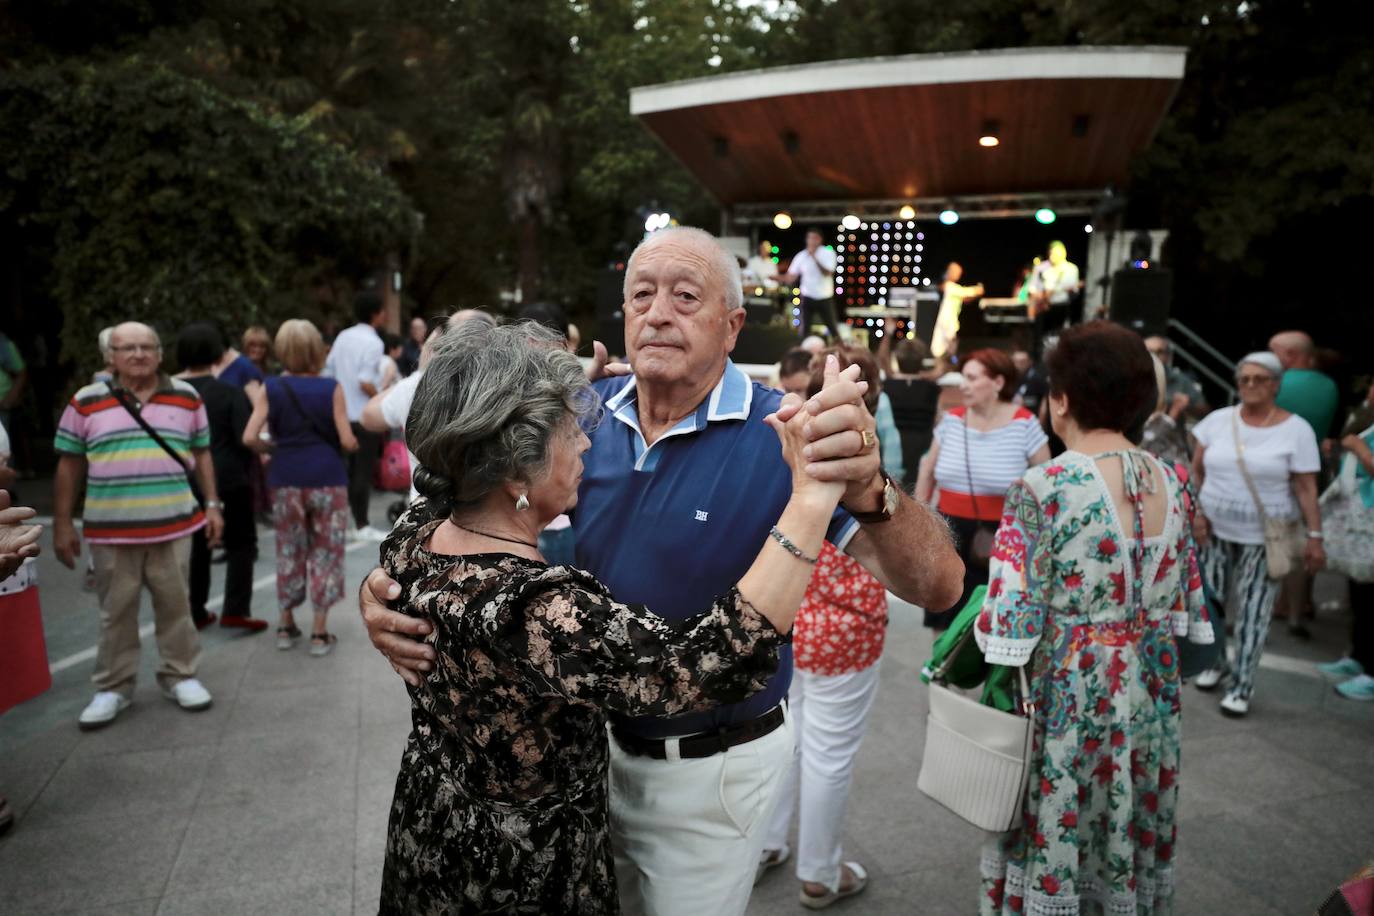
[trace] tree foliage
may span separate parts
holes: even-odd
[[[193,317],[216,317],[235,328],[301,311],[301,299],[284,294],[303,287],[313,270],[365,268],[407,242],[417,227],[416,213],[397,185],[338,145],[320,137],[306,121],[264,112],[253,103],[229,97],[203,82],[136,56],[99,66],[75,62],[0,75],[0,120],[28,128],[0,135],[0,160],[7,164],[0,187],[0,210],[15,221],[29,248],[47,251],[47,292],[67,316],[66,339],[69,354],[90,355],[93,329],[135,316],[173,329]]]

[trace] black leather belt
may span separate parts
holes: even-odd
[[[771,733],[784,723],[783,707],[778,706],[758,717],[744,722],[720,727],[714,731],[695,734],[678,739],[680,757],[686,759],[705,758],[757,739]],[[665,740],[642,737],[629,732],[617,725],[612,725],[612,733],[619,744],[627,753],[658,759],[667,759]]]

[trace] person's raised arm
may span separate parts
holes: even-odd
[[[950,607],[962,592],[963,568],[944,520],[927,506],[903,494],[898,487],[893,494],[894,502],[884,521],[865,522],[846,547],[846,552],[861,564],[889,590],[905,600],[922,607]],[[843,507],[853,512],[878,513],[887,509],[888,482],[881,473],[874,419],[864,406],[856,378],[842,378],[839,383],[817,393],[801,408],[811,415],[808,425],[807,473],[821,480],[846,481]],[[779,419],[790,419],[790,412],[780,408]]]

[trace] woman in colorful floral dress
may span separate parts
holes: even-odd
[[[423,497],[397,524],[383,546],[383,566],[401,588],[397,606],[432,623],[437,660],[420,685],[410,688],[413,727],[402,760],[391,811],[381,897],[384,914],[616,914],[619,910],[608,831],[606,711],[664,717],[738,701],[763,689],[774,672],[843,485],[816,482],[805,473],[805,413],[785,425],[770,416],[793,474],[792,497],[744,578],[696,617],[671,625],[643,606],[618,603],[593,576],[571,567],[546,565],[536,546],[539,530],[574,504],[588,440],[577,421],[596,406],[581,366],[556,333],[531,322],[499,328],[469,321],[446,335],[419,384],[407,422],[407,438],[419,462],[414,482]]]
[[[1049,360],[1052,422],[1069,451],[1030,472],[1010,490],[996,540],[988,598],[974,631],[988,662],[1027,667],[1036,711],[1030,777],[1019,827],[992,840],[983,851],[980,912],[1067,916],[1080,913],[1150,914],[1171,912],[1180,732],[1180,680],[1175,639],[1211,642],[1191,530],[1192,505],[1179,473],[1131,445],[1156,400],[1153,366],[1140,338],[1120,326],[1095,321],[1066,331]]]

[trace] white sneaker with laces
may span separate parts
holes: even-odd
[[[1194,678],[1194,683],[1197,688],[1205,691],[1213,689],[1218,685],[1224,675],[1225,671],[1223,667],[1212,667],[1201,672]]]
[[[203,685],[196,678],[187,678],[176,683],[170,688],[164,688],[163,692],[166,697],[179,705],[182,709],[190,711],[198,711],[208,708],[212,702],[212,697]]]
[[[1245,716],[1248,712],[1250,702],[1235,692],[1226,694],[1220,702],[1221,712],[1225,715],[1237,718]]]
[[[383,531],[370,525],[366,525],[354,531],[354,538],[359,541],[374,542],[381,542],[388,536],[389,532]]]
[[[93,730],[109,724],[125,709],[131,705],[131,701],[120,694],[109,691],[101,691],[96,693],[88,705],[79,716],[78,723],[81,730]]]

